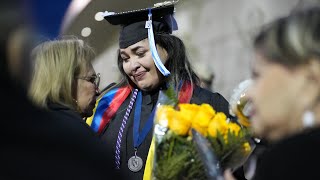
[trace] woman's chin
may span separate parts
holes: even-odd
[[[91,117],[93,114],[93,110],[89,111],[87,111],[82,113],[82,115],[81,113],[82,117],[86,117],[85,118],[87,117]]]
[[[137,86],[140,90],[145,91],[152,91],[154,89],[152,85],[141,84],[137,84]]]

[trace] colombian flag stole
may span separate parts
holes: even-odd
[[[110,121],[126,98],[127,98],[131,91],[130,87],[128,86],[124,86],[126,87],[115,88],[109,91],[105,94],[99,99],[97,100],[96,107],[94,110],[94,115],[92,119],[88,119],[87,122],[91,127],[94,131],[100,134],[104,128]]]
[[[114,116],[121,105],[129,95],[131,93],[131,89],[133,89],[129,86],[123,86],[125,87],[114,88],[109,91],[102,96],[102,97],[97,100],[95,109],[92,111],[94,111],[94,115],[87,119],[86,121],[93,130],[99,134],[103,131],[104,127],[108,124],[113,117]],[[179,88],[180,90],[178,94],[178,98],[180,103],[189,103],[193,92],[193,88],[192,84],[188,81],[185,81]]]

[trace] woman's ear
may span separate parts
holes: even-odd
[[[309,80],[314,81],[318,86],[319,88],[320,86],[320,59],[316,58],[312,58],[308,64],[307,67],[308,72],[308,76]]]
[[[292,83],[297,86],[301,95],[299,99],[299,105],[305,109],[309,109],[314,105],[315,101],[316,98],[317,100],[320,93],[320,59],[311,58],[306,64],[296,66],[296,68],[294,68],[295,76],[294,81],[296,81]]]
[[[312,58],[309,62],[305,67],[305,71],[307,75],[306,78],[307,82],[305,84],[305,88],[304,86],[306,96],[304,96],[304,100],[305,98],[309,99],[306,104],[308,104],[307,106],[308,108],[312,108],[319,100],[320,92],[320,59],[316,58]]]

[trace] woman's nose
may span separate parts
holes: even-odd
[[[131,70],[134,71],[138,69],[141,65],[140,64],[137,60],[132,60],[134,61],[131,61],[130,67],[131,65]]]

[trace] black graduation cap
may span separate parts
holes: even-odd
[[[154,7],[148,8],[117,13],[113,12],[106,12],[104,17],[110,24],[115,25],[121,25],[121,28],[119,40],[119,44],[120,48],[125,48],[142,40],[148,37],[148,31],[146,27],[146,21],[148,21],[148,15],[150,11],[152,14],[152,24],[154,33],[166,33],[171,34],[173,30],[177,30],[177,24],[173,16],[175,11],[174,5],[177,3],[174,1],[165,1],[167,2],[159,3],[155,4]]]

